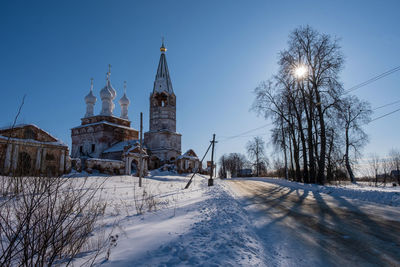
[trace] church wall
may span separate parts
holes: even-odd
[[[181,135],[176,133],[166,132],[146,132],[144,136],[145,138],[145,143],[151,152],[151,154],[156,156],[162,161],[170,161],[172,157],[172,159],[176,159],[181,153]]]
[[[124,162],[120,160],[97,159],[87,159],[86,162],[86,169],[85,169],[88,173],[92,173],[95,169],[101,173],[112,175],[121,175],[125,173],[125,162]]]
[[[70,158],[69,157],[68,147],[61,145],[51,145],[44,143],[32,142],[22,139],[16,139],[8,140],[0,139],[0,165],[0,173],[4,175],[29,176],[58,176],[68,172],[70,164],[69,163]]]
[[[102,153],[101,156],[102,159],[121,160],[122,159],[122,155],[123,151],[118,151],[114,152]]]
[[[174,132],[176,131],[176,108],[174,107],[170,107],[166,106],[166,107],[151,106],[150,109],[150,131],[155,131],[165,129]]]
[[[135,130],[104,124],[99,125],[79,127],[72,130],[71,136],[72,138],[72,148],[71,155],[75,158],[85,156],[96,158],[100,158],[102,152],[110,147],[114,144],[121,141],[131,140],[138,139],[138,132]],[[81,145],[82,147],[82,153],[81,150]]]

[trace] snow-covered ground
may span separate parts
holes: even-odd
[[[389,182],[386,187],[381,186],[377,187],[373,186],[370,186],[365,183],[360,182],[356,184],[351,184],[351,183],[339,185],[324,185],[324,186],[313,184],[307,184],[289,181],[284,179],[270,178],[236,178],[239,180],[254,180],[263,181],[295,189],[299,189],[312,191],[339,197],[345,197],[345,198],[358,200],[371,202],[379,204],[394,206],[400,206],[400,186],[393,187]]]
[[[105,261],[105,252],[97,258],[96,265],[113,266],[239,266],[264,266],[263,252],[244,210],[240,206],[238,202],[220,185],[221,180],[215,180],[215,186],[207,187],[207,176],[196,175],[189,189],[183,189],[190,177],[153,172],[153,175],[143,179],[143,189],[158,202],[156,210],[149,211],[145,210],[142,214],[138,216],[134,201],[142,198],[142,191],[138,187],[138,178],[129,176],[99,177],[90,177],[93,181],[100,182],[105,181],[101,193],[108,204],[105,218],[102,224],[107,233],[112,232],[113,237],[118,236],[115,247],[111,246],[109,259]],[[79,265],[87,259],[78,259],[74,265]],[[99,228],[96,235],[106,235]]]
[[[94,237],[105,238],[111,233],[114,239],[97,259],[95,265],[108,266],[272,266],[281,265],[290,266],[298,262],[315,264],[324,262],[304,261],[304,253],[296,247],[303,242],[292,241],[296,238],[288,235],[284,227],[276,225],[268,231],[260,227],[266,221],[259,212],[254,213],[246,207],[249,203],[243,200],[243,195],[232,189],[232,180],[215,180],[215,186],[207,187],[207,176],[196,175],[190,189],[183,189],[191,176],[154,172],[143,180],[143,188],[138,188],[138,178],[129,176],[116,176],[112,177],[96,176],[89,177],[94,183],[104,182],[101,192],[103,198],[108,204],[105,217],[100,223],[101,227],[96,232]],[[381,210],[386,210],[385,205],[400,206],[400,189],[391,187],[382,189],[356,185],[340,186],[321,186],[295,183],[280,179],[264,178],[248,178],[239,180],[262,181],[292,192],[309,191],[324,198],[338,197],[355,201],[367,201],[373,206],[378,205]],[[74,265],[79,266],[87,259],[84,257],[75,261]],[[148,210],[148,203],[157,203],[155,209]],[[140,204],[144,205],[143,214],[137,214]],[[144,198],[155,201],[140,201]],[[390,217],[393,213],[387,212],[386,216]],[[107,249],[110,253],[106,261]],[[291,256],[286,255],[292,250]],[[144,196],[143,189],[147,192]]]

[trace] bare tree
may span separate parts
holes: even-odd
[[[395,149],[392,149],[389,154],[391,158],[391,166],[392,170],[396,170],[396,174],[394,178],[397,178],[397,181],[400,186],[400,151]]]
[[[376,154],[372,154],[370,159],[369,160],[369,164],[372,172],[375,178],[375,185],[377,188],[378,182],[378,174],[380,170],[380,165],[381,161],[379,156]]]
[[[366,134],[362,128],[363,125],[367,124],[370,120],[370,116],[372,112],[369,102],[359,100],[356,96],[348,96],[340,101],[338,105],[338,117],[342,122],[344,126],[345,134],[345,150],[344,159],[346,168],[349,175],[352,183],[355,183],[355,179],[353,171],[351,166],[350,153],[350,148],[352,148],[355,155],[359,155],[359,149],[367,143],[368,139]]]
[[[345,161],[347,169],[352,180],[355,180],[351,165],[368,138],[360,126],[368,121],[371,111],[368,103],[360,101],[355,96],[347,97],[338,76],[345,62],[337,39],[325,34],[320,33],[308,26],[296,28],[289,36],[288,47],[279,54],[279,72],[268,81],[262,83],[254,90],[256,97],[252,107],[257,113],[272,121],[275,127],[272,131],[272,139],[275,146],[283,150],[286,166],[290,164],[290,175],[294,180],[322,184],[326,182],[328,176],[330,180],[342,175],[342,167],[337,166]]]
[[[238,177],[240,170],[244,168],[244,167],[247,163],[247,159],[246,158],[243,154],[237,153],[231,153],[226,156],[225,157],[225,164],[227,172],[231,173],[231,177]]]
[[[385,187],[386,185],[388,176],[390,172],[390,163],[388,159],[384,158],[382,158],[381,161],[381,168],[383,172],[383,183]]]
[[[248,155],[251,160],[254,160],[253,166],[255,167],[257,177],[260,176],[261,170],[264,169],[266,170],[267,165],[269,164],[268,159],[265,154],[265,143],[263,139],[261,137],[257,136],[258,137],[255,137],[247,143],[247,147],[246,145]]]
[[[225,154],[221,156],[219,160],[219,167],[220,165],[219,171],[218,173],[220,178],[227,178],[227,157]]]
[[[22,186],[16,183],[15,177],[3,177],[2,183],[7,183],[6,190],[2,192],[3,197],[0,202],[0,266],[48,266],[62,263],[68,265],[80,253],[95,227],[98,218],[103,215],[105,208],[105,203],[94,197],[101,186],[89,185],[87,180],[79,180],[55,177],[56,178],[38,177],[17,177]]]

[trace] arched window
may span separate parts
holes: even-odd
[[[53,154],[51,154],[47,153],[45,157],[46,160],[49,161],[55,160],[55,158]]]

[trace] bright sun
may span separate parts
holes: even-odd
[[[301,79],[299,78],[303,78],[305,77],[307,73],[307,69],[306,66],[302,65],[295,67],[294,73],[296,77],[296,78]]]

